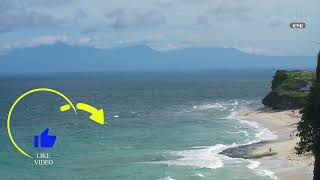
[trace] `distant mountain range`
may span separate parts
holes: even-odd
[[[30,48],[18,49],[5,54],[0,54],[0,73],[22,73],[31,72],[35,73],[42,72],[72,72],[95,71],[124,70],[189,70],[208,69],[206,70],[223,69],[313,69],[316,65],[316,58],[312,56],[274,56],[256,55],[244,53],[236,49],[230,48],[188,48],[184,49],[160,52],[152,49],[147,46],[141,45],[123,48],[105,49],[98,49],[91,47],[77,47],[60,43],[55,44]]]

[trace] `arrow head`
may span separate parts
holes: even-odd
[[[98,110],[93,113],[92,114],[89,118],[94,121],[98,123],[99,124],[104,125],[104,113],[103,109],[99,109],[101,110]]]

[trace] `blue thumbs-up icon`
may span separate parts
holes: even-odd
[[[49,131],[49,128],[47,128],[41,133],[40,138],[40,142],[41,148],[52,148],[54,145],[56,138],[56,136],[52,136],[48,135]],[[35,136],[34,137],[34,147],[37,148],[39,147],[39,136],[37,135]]]

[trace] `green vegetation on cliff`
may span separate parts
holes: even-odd
[[[278,70],[280,71],[277,71],[272,82],[272,91],[276,93],[280,96],[284,95],[294,97],[305,97],[309,94],[309,90],[311,86],[311,84],[315,78],[315,72],[307,71],[302,71],[298,70],[292,71]]]
[[[282,70],[278,70],[274,75],[271,88],[272,90],[263,100],[263,104],[271,107],[275,109],[298,109],[303,107],[305,100],[309,93],[313,82],[315,78],[315,72],[298,70],[290,71]]]

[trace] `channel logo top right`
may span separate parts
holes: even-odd
[[[293,22],[289,24],[289,27],[293,29],[305,29],[306,27],[306,23],[304,22]]]

